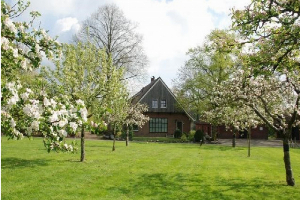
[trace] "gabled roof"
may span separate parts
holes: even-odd
[[[137,93],[131,98],[131,103],[134,104],[139,103],[152,89],[158,82],[161,82],[176,101],[180,107],[189,118],[193,121],[195,121],[195,120],[183,107],[178,101],[177,99],[173,93],[160,77],[158,77],[158,78],[154,80],[150,83],[144,87]]]
[[[157,83],[159,79],[161,79],[160,77],[152,81],[151,82],[151,83],[142,88],[142,89],[131,98],[132,99],[131,102],[133,104],[139,103],[142,98],[149,92],[147,91],[150,91],[153,86]]]

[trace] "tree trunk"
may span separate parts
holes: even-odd
[[[115,134],[116,136],[115,132],[116,126],[114,126],[114,132],[113,136],[114,134],[113,144],[112,151],[115,151]]]
[[[85,137],[84,139],[85,135],[84,130],[84,125],[82,125],[81,134],[81,157],[80,161],[83,162],[85,159]]]
[[[251,143],[251,127],[249,127],[247,136],[248,140],[248,157],[250,157],[250,153]]]
[[[236,147],[236,133],[233,133],[232,143],[232,147]]]
[[[129,130],[127,125],[126,136],[126,146],[130,145],[129,144]]]
[[[295,185],[295,181],[293,177],[291,165],[290,159],[289,146],[289,140],[288,142],[289,138],[285,135],[287,134],[284,134],[283,144],[284,158],[285,167],[286,173],[286,181],[289,186],[293,186]]]

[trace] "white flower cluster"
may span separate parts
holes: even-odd
[[[39,94],[34,94],[30,89],[22,87],[19,83],[13,82],[8,82],[2,89],[2,111],[1,113],[3,125],[2,129],[10,138],[19,139],[23,138],[23,133],[30,137],[34,132],[39,132],[43,133],[45,137],[44,141],[49,150],[55,150],[72,151],[76,149],[71,145],[67,145],[62,139],[67,136],[69,132],[74,133],[81,124],[87,121],[87,110],[84,106],[84,101],[78,100],[75,106],[70,103],[66,97],[58,98],[48,98],[44,91]],[[39,101],[38,99],[43,99],[43,101]]]

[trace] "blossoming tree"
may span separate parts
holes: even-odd
[[[12,21],[12,18],[16,17],[23,13],[29,6],[29,1],[26,5],[23,1],[18,1],[15,5],[11,7],[1,0],[1,76],[1,91],[2,95],[1,102],[1,131],[11,139],[22,139],[24,135],[29,137],[33,134],[38,132],[44,134],[44,142],[45,146],[50,153],[51,150],[60,151],[70,151],[74,152],[76,149],[73,145],[67,144],[64,139],[68,134],[76,131],[77,127],[83,124],[86,120],[86,109],[83,101],[79,100],[73,105],[66,96],[60,95],[50,98],[44,90],[35,93],[29,88],[23,87],[17,76],[20,71],[30,71],[39,67],[42,59],[42,52],[47,58],[52,59],[59,56],[61,47],[59,43],[52,39],[47,35],[46,31],[40,28],[34,29],[34,21],[35,17],[39,16],[39,12],[31,12],[33,20],[29,23]]]
[[[143,114],[144,112],[148,111],[148,109],[147,105],[138,103],[134,105],[130,103],[126,110],[126,115],[127,115],[124,121],[124,123],[126,127],[126,146],[128,146],[129,142],[129,130],[133,128],[133,125],[140,127],[142,127],[148,120],[149,122],[149,117]]]
[[[283,143],[284,151],[284,157],[286,172],[286,178],[287,184],[293,186],[295,183],[291,169],[288,140],[290,136],[291,127],[296,124],[299,117],[299,81],[300,51],[299,47],[300,29],[300,18],[299,13],[300,1],[286,0],[256,0],[242,10],[233,10],[232,15],[233,25],[233,29],[239,32],[243,39],[242,44],[247,44],[247,59],[245,59],[243,64],[253,69],[251,76],[260,76],[259,80],[256,84],[263,84],[263,78],[267,80],[268,88],[272,88],[273,90],[266,89],[269,93],[269,97],[265,96],[260,98],[255,98],[261,104],[253,104],[252,108],[257,114],[262,119],[267,123],[275,130],[282,133],[284,137]],[[287,77],[285,81],[279,81],[273,78],[273,74],[283,74]],[[270,102],[285,100],[280,103],[274,104],[279,106],[270,105]],[[266,92],[258,88],[257,92]],[[262,114],[259,108],[264,111],[266,115]],[[285,92],[280,88],[286,88]],[[269,74],[272,78],[268,79]],[[266,88],[262,85],[259,85],[263,88]]]
[[[78,99],[82,99],[85,103],[87,109],[86,118],[92,118],[95,123],[104,127],[103,119],[107,116],[111,116],[114,111],[116,117],[121,117],[121,112],[116,112],[123,109],[123,105],[120,109],[116,109],[116,104],[127,96],[127,92],[123,82],[120,81],[123,75],[123,69],[117,69],[112,63],[111,57],[107,57],[105,50],[100,50],[90,43],[83,44],[79,43],[75,45],[63,45],[63,55],[61,61],[56,63],[56,69],[53,70],[49,69],[43,69],[43,73],[52,86],[53,90],[60,92],[71,97],[72,101],[74,102]],[[84,126],[82,126],[81,133],[81,161],[84,161],[85,157],[85,131]]]
[[[294,180],[291,167],[289,151],[289,139],[291,139],[291,135],[292,127],[299,126],[300,122],[299,116],[300,112],[299,103],[300,105],[300,84],[298,74],[292,73],[286,73],[279,76],[272,76],[260,75],[255,77],[249,75],[253,72],[245,70],[238,70],[232,77],[231,79],[216,87],[218,93],[213,101],[220,105],[228,105],[228,102],[232,103],[233,102],[238,105],[243,105],[237,109],[245,107],[253,113],[263,122],[278,133],[282,133],[283,139],[284,159],[286,170],[286,176],[288,185],[294,185]],[[238,126],[237,121],[230,120],[234,122],[234,126]],[[221,113],[222,116],[226,116],[226,113]],[[250,114],[247,118],[251,119]]]

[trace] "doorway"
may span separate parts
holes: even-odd
[[[183,133],[183,123],[179,121],[177,121],[176,124],[176,129],[178,129],[182,132],[180,133]]]

